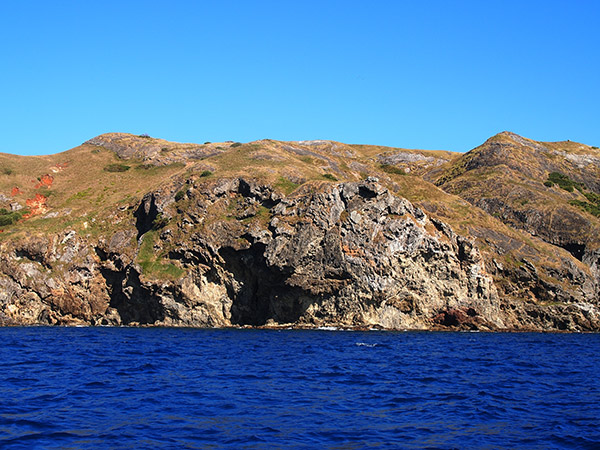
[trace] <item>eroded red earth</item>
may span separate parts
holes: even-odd
[[[38,182],[35,186],[36,190],[42,187],[47,187],[47,188],[51,187],[54,179],[54,177],[48,174],[45,174],[40,177]]]
[[[40,194],[36,194],[34,198],[26,200],[26,204],[30,211],[30,212],[22,216],[26,219],[36,215],[44,214],[48,211],[47,202],[47,197]]]

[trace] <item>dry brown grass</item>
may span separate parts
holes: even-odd
[[[38,194],[46,196],[49,210],[46,214],[32,217],[4,230],[3,236],[21,231],[52,231],[67,227],[77,228],[87,233],[103,228],[110,229],[117,224],[112,224],[108,218],[120,206],[133,205],[146,193],[167,180],[171,176],[184,170],[182,165],[157,167],[147,170],[135,170],[142,164],[136,161],[128,162],[133,168],[125,172],[113,173],[102,170],[105,166],[119,161],[116,155],[111,151],[88,145],[83,145],[74,149],[54,155],[37,157],[27,157],[12,155],[0,155],[0,164],[17,168],[12,175],[0,175],[0,193],[25,207],[26,201]],[[54,178],[51,186],[36,188],[38,177],[49,174]],[[14,186],[20,190],[15,196],[11,195]],[[49,213],[50,217],[43,218]]]
[[[183,180],[192,176],[202,183],[221,177],[250,177],[270,184],[282,193],[292,195],[319,188],[325,174],[331,174],[340,181],[354,181],[369,176],[376,176],[393,191],[427,210],[429,214],[446,221],[459,233],[468,234],[478,230],[490,230],[506,236],[522,245],[550,254],[553,250],[544,243],[510,227],[455,195],[447,193],[419,176],[394,174],[383,171],[378,156],[398,152],[414,153],[449,160],[445,167],[474,185],[485,186],[498,177],[506,176],[507,170],[487,167],[465,173],[465,161],[477,156],[480,149],[473,151],[470,156],[444,151],[411,150],[367,145],[350,145],[327,141],[299,142],[283,142],[263,140],[232,147],[230,143],[182,144],[131,135],[115,134],[121,143],[142,148],[146,145],[159,146],[162,154],[173,158],[176,163],[162,166],[153,166],[139,158],[120,160],[112,150],[93,145],[85,145],[54,155],[29,157],[0,154],[0,168],[7,168],[6,173],[0,172],[0,193],[10,198],[12,188],[16,186],[22,191],[12,199],[24,205],[26,199],[40,193],[48,196],[49,213],[58,213],[57,217],[34,217],[4,229],[0,239],[31,232],[53,232],[70,227],[91,236],[101,235],[132,224],[131,210],[146,193],[177,178]],[[527,207],[536,201],[540,208],[550,208],[555,201],[561,201],[565,194],[547,190],[539,183],[536,196],[527,199]],[[552,151],[599,152],[581,144],[568,143],[542,143]],[[35,188],[37,177],[50,173],[54,178],[51,188]],[[125,163],[132,167],[125,172],[106,172],[102,168],[115,163]],[[200,152],[209,152],[210,156],[192,159],[176,158],[196,148]],[[517,148],[509,162],[523,158],[530,164],[525,151]],[[516,202],[522,202],[523,194],[516,190],[506,195]],[[521,189],[532,186],[529,179],[513,181]],[[504,142],[507,138],[504,134],[491,138],[490,142]],[[359,164],[360,172],[352,169],[353,163]],[[210,176],[200,177],[205,170],[212,172]]]

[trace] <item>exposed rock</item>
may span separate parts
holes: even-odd
[[[348,326],[377,326],[387,328],[426,328],[432,325],[441,312],[454,308],[477,311],[480,327],[503,327],[496,290],[473,243],[453,233],[448,226],[436,220],[432,221],[418,208],[391,193],[371,177],[365,182],[306,186],[292,196],[279,199],[271,187],[245,179],[217,180],[210,188],[190,192],[192,202],[185,214],[195,226],[185,233],[186,238],[174,240],[172,232],[162,233],[155,247],[164,249],[175,243],[169,254],[170,259],[186,269],[186,276],[171,281],[148,278],[125,250],[132,242],[134,231],[120,231],[90,252],[90,245],[70,230],[52,239],[33,237],[3,255],[13,254],[17,260],[4,259],[4,263],[12,265],[5,278],[4,314],[17,322],[33,323],[38,322],[128,323],[199,326],[261,325],[268,323],[333,324]],[[153,221],[159,213],[169,214],[171,190],[165,189],[144,196],[137,210],[139,236],[151,231]],[[212,215],[219,206],[231,209],[231,214],[252,219],[246,224],[213,219]],[[12,298],[39,298],[25,311],[9,307]],[[258,206],[269,211],[268,221],[253,220],[259,212]],[[55,272],[62,263],[67,265],[61,275]],[[183,233],[179,221],[176,233]],[[45,268],[54,268],[52,277]]]
[[[380,162],[387,164],[412,163],[421,161],[430,162],[435,161],[435,158],[431,156],[426,156],[418,153],[400,152],[387,155],[379,155],[378,158]]]
[[[148,164],[157,165],[164,165],[191,159],[201,159],[221,153],[223,150],[214,145],[183,144],[170,142],[144,135],[137,136],[124,133],[107,133],[88,140],[84,144],[105,148],[114,152],[122,159],[132,159],[136,158],[140,159]]]

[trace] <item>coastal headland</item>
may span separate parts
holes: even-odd
[[[575,142],[538,142],[503,131],[467,153],[345,144],[326,140],[285,142],[270,140],[192,144],[171,142],[149,136],[114,133],[100,135],[71,150],[47,156],[0,155],[0,325],[184,326],[189,327],[341,327],[362,329],[600,331],[600,149]]]

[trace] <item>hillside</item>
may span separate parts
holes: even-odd
[[[10,324],[168,325],[173,326],[334,326],[400,329],[474,329],[599,330],[600,324],[598,305],[599,267],[600,152],[595,148],[571,142],[539,143],[505,131],[466,154],[315,141],[182,144],[149,137],[117,133],[103,134],[61,154],[31,157],[0,154],[0,323]]]
[[[426,177],[447,192],[461,197],[512,227],[524,230],[555,246],[561,247],[593,269],[598,277],[600,253],[600,149],[569,141],[549,143],[535,142],[505,131],[491,138],[482,145],[440,168],[429,173]]]

